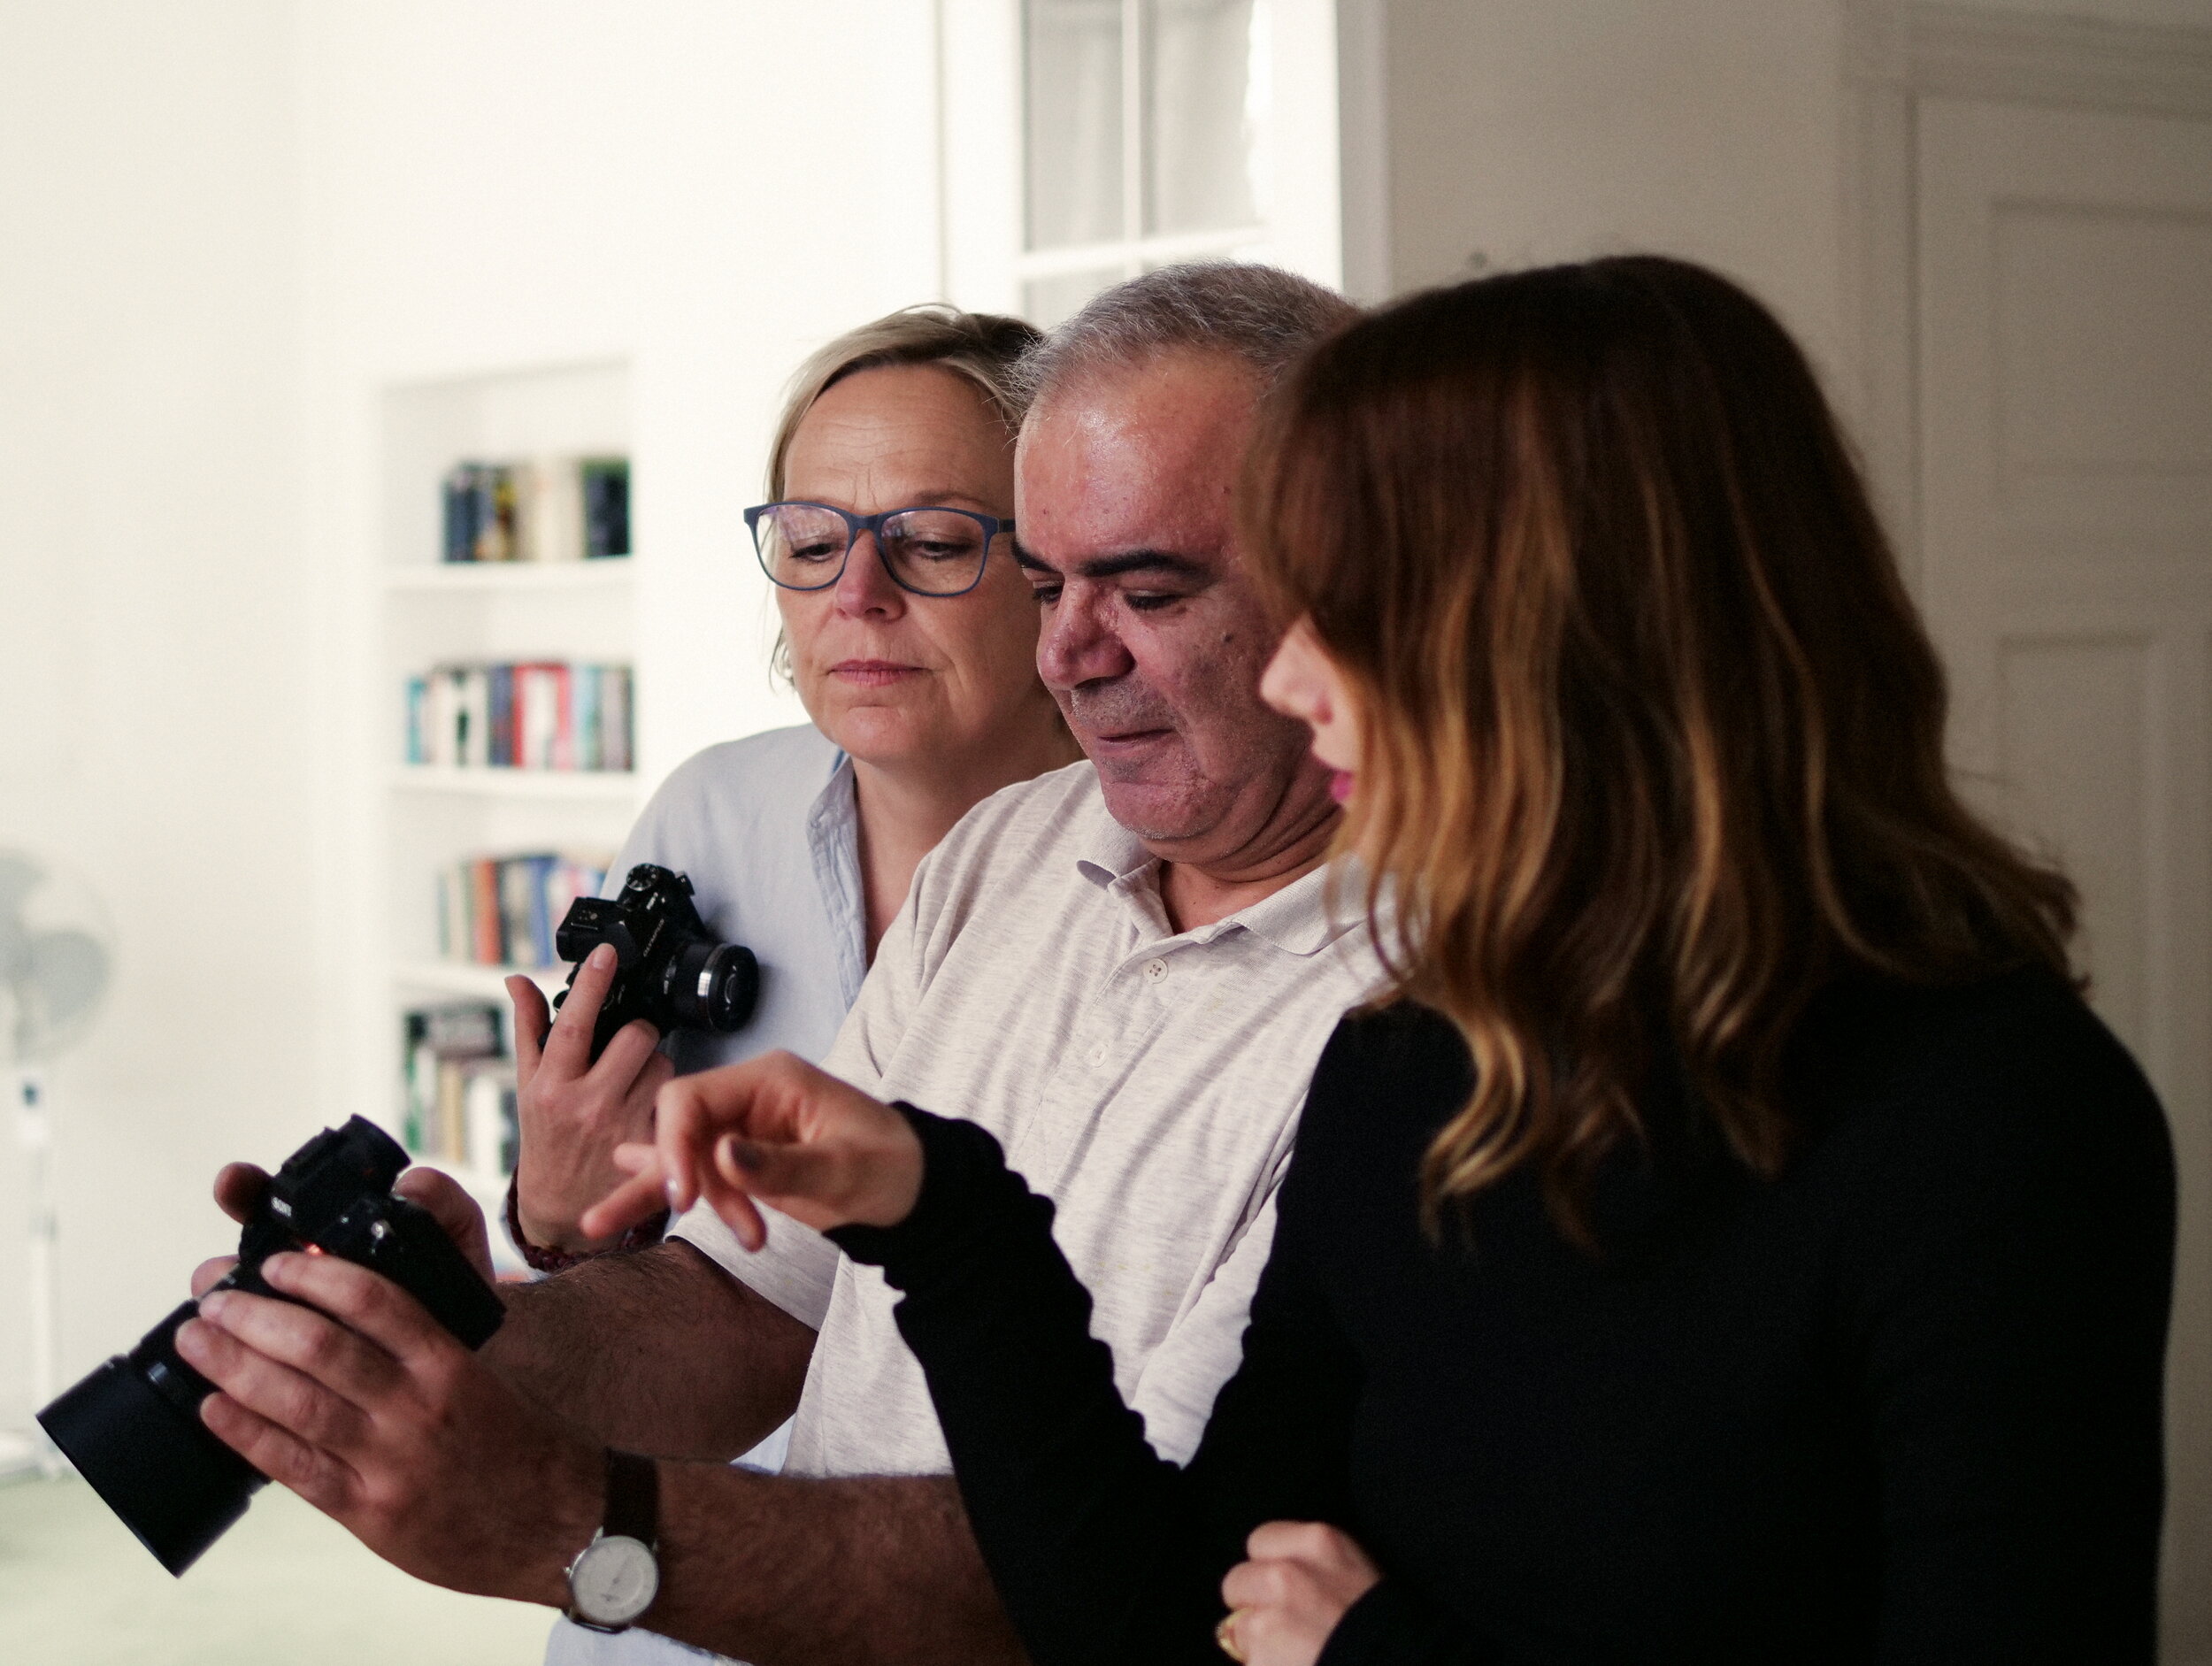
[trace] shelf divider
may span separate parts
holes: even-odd
[[[630,802],[637,796],[637,776],[634,771],[577,771],[405,764],[394,766],[388,778],[391,787],[404,791],[455,793],[509,799]]]

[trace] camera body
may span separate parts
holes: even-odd
[[[634,866],[617,898],[581,898],[572,903],[556,933],[559,956],[573,963],[566,987],[554,998],[557,1010],[571,993],[581,962],[602,942],[612,946],[618,956],[617,971],[595,1026],[590,1055],[595,1059],[618,1031],[632,1019],[645,1018],[664,1034],[681,1028],[732,1033],[749,1021],[758,997],[758,964],[749,948],[716,940],[697,913],[688,877],[651,864]]]
[[[208,1431],[199,1418],[200,1404],[214,1388],[174,1351],[175,1332],[198,1310],[188,1301],[166,1316],[127,1355],[111,1358],[38,1414],[39,1423],[102,1498],[172,1574],[180,1575],[242,1514],[265,1478]],[[239,1264],[216,1286],[288,1300],[260,1278],[265,1257],[284,1250],[311,1250],[351,1261],[388,1278],[417,1299],[450,1333],[472,1348],[488,1340],[503,1321],[504,1307],[427,1210],[391,1193],[391,1185],[409,1164],[404,1149],[373,1125],[357,1116],[340,1129],[325,1129],[292,1155],[272,1178],[241,1235]]]

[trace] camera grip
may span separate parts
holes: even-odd
[[[503,1324],[506,1310],[503,1302],[428,1210],[403,1198],[386,1199],[380,1225],[388,1229],[380,1235],[372,1227],[360,1263],[392,1279],[416,1298],[449,1332],[471,1349],[481,1347]]]

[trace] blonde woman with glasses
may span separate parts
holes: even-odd
[[[1039,336],[1021,320],[925,305],[892,314],[828,342],[797,372],[768,458],[768,503],[747,511],[738,534],[772,585],[783,626],[774,657],[795,686],[812,723],[708,749],[676,771],[647,807],[610,875],[614,884],[641,861],[688,874],[703,919],[720,938],[752,948],[764,969],[757,1016],[733,1037],[687,1033],[664,1039],[641,1019],[618,1033],[595,1063],[588,1045],[612,968],[587,964],[549,1033],[544,998],[529,979],[511,978],[520,1076],[520,1151],[507,1218],[517,1244],[541,1271],[560,1271],[605,1250],[659,1241],[660,1219],[612,1239],[581,1232],[578,1217],[619,1177],[611,1155],[620,1141],[647,1137],[655,1094],[672,1076],[779,1047],[811,1058],[826,1051],[922,856],[982,797],[1081,756],[1034,672],[1035,609],[1012,557],[1013,441],[1021,410],[1013,368]]]

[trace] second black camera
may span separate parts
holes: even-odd
[[[577,964],[553,1004],[557,1010],[572,991],[582,961],[601,943],[611,945],[617,955],[617,971],[595,1023],[591,1049],[595,1060],[624,1024],[643,1017],[664,1034],[683,1028],[733,1033],[749,1021],[757,1000],[760,971],[749,949],[717,940],[697,913],[688,877],[650,864],[633,867],[617,898],[581,898],[572,904],[556,935],[560,957]]]

